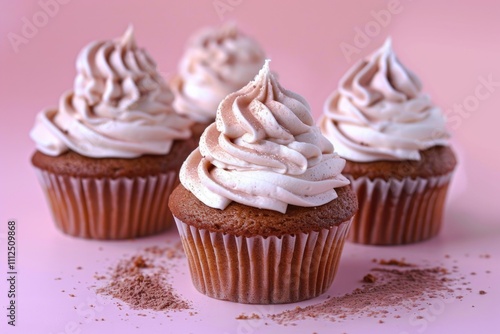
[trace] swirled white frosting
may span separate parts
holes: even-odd
[[[180,62],[178,75],[171,80],[171,86],[176,96],[174,106],[179,113],[186,115],[198,122],[210,122],[214,120],[219,103],[229,94],[241,88],[254,78],[264,63],[265,58],[264,53],[260,47],[254,40],[243,34],[232,23],[217,29],[213,28],[206,28],[197,33],[192,37]]]
[[[392,49],[390,38],[383,46],[368,58],[357,63],[340,81],[338,91],[333,92],[327,99],[324,108],[324,112],[319,122],[322,133],[334,143],[337,151],[342,157],[352,161],[365,162],[384,160],[420,160],[420,151],[436,145],[448,145],[449,135],[445,127],[445,119],[440,110],[433,105],[428,95],[422,93],[420,80],[399,62]]]
[[[312,207],[322,205],[335,199],[337,195],[335,188],[347,185],[349,182],[341,173],[346,161],[334,153],[332,144],[323,136],[315,125],[307,102],[300,96],[281,87],[271,72],[267,61],[255,80],[240,90],[227,96],[222,102],[217,113],[216,121],[206,129],[201,138],[199,148],[192,153],[184,163],[180,172],[181,183],[206,205],[214,208],[223,209],[232,201],[254,207],[274,210],[284,213],[289,204],[304,207]]]
[[[70,150],[85,156],[98,158],[105,157],[132,158],[147,154],[168,154],[174,140],[189,138],[191,134],[189,128],[193,121],[175,113],[172,105],[174,97],[168,86],[156,70],[156,65],[145,50],[138,48],[134,39],[132,27],[129,28],[121,39],[112,41],[92,42],[81,51],[77,59],[77,76],[74,83],[74,90],[63,94],[57,109],[47,109],[40,112],[37,116],[35,125],[31,132],[31,137],[36,143],[37,149],[48,155],[56,156]]]

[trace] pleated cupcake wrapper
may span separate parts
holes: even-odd
[[[371,180],[367,176],[354,179],[351,175],[346,175],[350,180],[353,188],[357,195],[359,203],[359,209],[354,218],[348,240],[357,243],[375,245],[396,245],[413,243],[425,240],[436,236],[440,231],[447,190],[452,176],[451,173],[434,177],[397,180],[392,178],[388,180],[378,179]]]
[[[178,183],[177,173],[173,171],[153,176],[129,178],[125,177],[115,178],[87,178],[59,175],[36,168],[39,180],[45,192],[47,200],[51,209],[53,218],[58,228],[65,233],[77,237],[97,239],[123,239],[132,238],[154,234],[164,230],[173,224],[173,218],[168,207],[168,197],[173,189]]]
[[[195,228],[174,217],[187,257],[194,286],[202,293],[213,298],[241,303],[262,304],[290,303],[313,298],[323,293],[331,286],[338,267],[340,257],[351,220],[321,231],[291,235],[263,237],[256,236],[248,237],[237,236]]]

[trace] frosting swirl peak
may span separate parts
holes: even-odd
[[[46,154],[55,156],[71,150],[88,157],[106,157],[133,158],[145,154],[167,154],[174,140],[189,138],[191,121],[175,113],[172,105],[174,96],[156,69],[156,65],[147,52],[137,47],[133,33],[133,28],[130,26],[122,38],[111,41],[92,42],[81,51],[77,59],[77,74],[74,84],[74,90],[66,93],[61,97],[58,109],[47,109],[39,113],[31,135],[40,151]]]
[[[323,136],[315,125],[307,102],[300,96],[281,87],[271,72],[267,61],[262,69],[252,82],[240,90],[227,96],[220,104],[215,122],[206,129],[201,138],[199,148],[190,155],[181,169],[180,175],[181,183],[205,204],[211,207],[223,209],[232,201],[255,207],[285,212],[288,204],[306,207],[323,205],[335,199],[337,195],[334,188],[343,186],[349,183],[341,173],[345,163],[333,150],[332,144]]]
[[[420,160],[420,151],[436,145],[447,145],[449,136],[445,128],[445,119],[440,110],[433,105],[429,97],[421,92],[421,84],[418,78],[401,64],[392,50],[391,40],[387,39],[384,45],[367,59],[360,61],[349,70],[340,81],[338,90],[334,92],[327,98],[319,125],[323,133],[334,142],[340,155],[349,160],[360,162],[383,160]]]

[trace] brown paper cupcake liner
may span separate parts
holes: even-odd
[[[356,243],[374,245],[398,245],[419,242],[436,236],[440,231],[446,196],[452,173],[441,176],[414,179],[408,178],[401,180],[394,179],[384,180],[379,178],[372,180],[367,177],[361,177],[354,180],[351,175],[346,175],[350,180],[359,202],[359,210],[355,216],[348,236],[348,240]]]
[[[323,293],[331,286],[337,270],[345,239],[351,220],[342,223],[327,229],[292,235],[262,237],[258,236],[248,237],[236,236],[219,232],[213,232],[188,225],[174,217],[187,257],[194,286],[202,293],[213,298],[241,303],[264,304],[290,303],[313,298]]]
[[[166,173],[147,177],[121,178],[89,178],[58,175],[36,168],[38,177],[44,191],[57,227],[66,234],[78,237],[97,239],[124,239],[145,236],[161,232],[173,224],[173,218],[168,207],[168,198],[172,190],[178,183],[177,173],[173,171]]]

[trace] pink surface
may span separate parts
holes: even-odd
[[[498,260],[500,256],[500,211],[497,192],[500,176],[500,158],[498,128],[500,117],[497,111],[500,101],[500,37],[499,3],[495,1],[436,2],[432,1],[318,1],[314,2],[221,0],[193,1],[73,1],[51,8],[51,16],[41,14],[42,4],[56,1],[4,1],[0,1],[0,107],[2,120],[0,126],[1,171],[0,176],[0,269],[0,303],[2,311],[6,307],[5,250],[6,222],[10,217],[18,220],[19,271],[18,328],[7,327],[4,312],[0,313],[0,331],[27,333],[62,333],[68,323],[75,322],[77,327],[74,333],[107,333],[113,329],[125,333],[153,332],[276,333],[342,332],[429,333],[477,331],[491,333],[498,322],[500,293],[494,283],[500,278]],[[394,49],[403,63],[417,74],[424,84],[424,89],[448,115],[455,148],[460,160],[449,199],[444,231],[432,241],[406,247],[380,248],[347,244],[337,278],[330,292],[334,294],[350,292],[361,275],[371,268],[370,258],[405,257],[418,263],[426,259],[439,262],[446,253],[459,260],[461,270],[466,274],[475,271],[478,275],[468,277],[474,292],[449,305],[437,316],[427,319],[427,327],[411,326],[410,315],[378,325],[372,318],[333,324],[319,321],[305,321],[294,327],[264,325],[263,321],[243,322],[234,319],[239,313],[269,313],[295,307],[296,305],[265,307],[239,305],[211,300],[198,294],[190,284],[186,267],[176,278],[178,289],[193,302],[198,315],[192,317],[184,313],[172,313],[173,321],[134,316],[125,322],[113,303],[105,304],[98,315],[107,319],[103,322],[88,321],[73,308],[96,296],[88,287],[95,271],[102,272],[109,264],[139,248],[178,238],[174,229],[161,236],[136,241],[103,243],[69,238],[56,231],[29,161],[34,146],[27,135],[39,109],[57,104],[60,95],[72,86],[75,73],[74,63],[77,54],[89,41],[120,36],[130,22],[134,24],[138,43],[149,50],[165,76],[174,73],[187,37],[199,27],[218,24],[231,19],[263,45],[283,86],[302,94],[311,104],[315,117],[320,115],[323,101],[353,62],[378,47],[388,35],[392,36]],[[41,20],[36,31],[23,30],[25,21]],[[340,49],[348,44],[358,49],[348,57]],[[22,36],[24,44],[12,45],[13,33]],[[74,299],[59,291],[77,288]],[[359,29],[373,35],[363,39],[356,36]],[[224,13],[217,12],[214,6],[228,4]],[[488,261],[478,257],[486,252],[492,256]],[[479,297],[476,290],[486,289],[489,293]],[[66,277],[64,282],[53,281],[58,276]],[[75,266],[83,266],[86,270],[76,271]],[[459,112],[458,104],[466,104]]]

